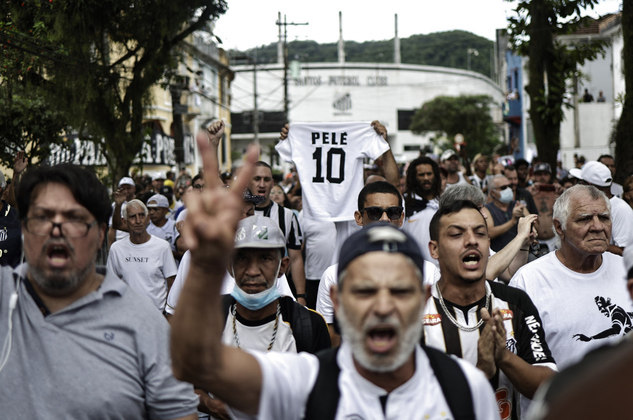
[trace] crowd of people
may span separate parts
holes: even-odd
[[[604,404],[627,391],[609,386],[627,371],[632,354],[627,334],[633,329],[633,207],[633,180],[616,185],[614,158],[608,154],[567,171],[544,162],[477,154],[470,163],[454,150],[422,155],[398,166],[389,146],[387,129],[380,123],[300,123],[283,126],[276,150],[294,166],[289,174],[279,174],[250,147],[238,168],[228,174],[219,172],[217,154],[225,123],[217,120],[196,135],[203,167],[199,174],[176,173],[122,177],[111,194],[90,170],[69,164],[27,167],[23,153],[17,154],[10,185],[0,173],[0,326],[0,411],[8,418],[204,418],[321,419],[334,418],[499,419],[583,418],[572,406],[581,395],[586,414],[601,406],[601,416],[621,416],[621,404]],[[606,385],[598,392],[588,392],[594,380]]]

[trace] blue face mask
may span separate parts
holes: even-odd
[[[499,201],[505,204],[512,202],[514,197],[513,192],[511,188],[506,188],[500,192]]]
[[[249,294],[243,291],[236,283],[231,293],[231,295],[236,301],[247,309],[254,311],[262,308],[274,301],[280,297],[279,289],[277,288],[279,269],[280,271],[281,259],[280,259],[274,283],[271,287],[261,292],[254,294]]]

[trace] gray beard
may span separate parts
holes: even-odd
[[[84,268],[79,270],[75,270],[67,275],[55,272],[48,276],[44,271],[37,267],[29,265],[29,270],[30,278],[46,295],[55,296],[65,296],[77,290],[86,279],[93,268],[91,263]]]
[[[370,371],[379,373],[394,371],[403,365],[409,358],[414,350],[422,335],[423,327],[421,320],[422,308],[420,312],[419,322],[415,322],[403,331],[401,326],[398,324],[399,341],[395,354],[386,356],[372,354],[367,352],[364,346],[364,340],[365,336],[364,332],[353,327],[346,315],[342,305],[340,305],[336,315],[341,331],[342,338],[350,344],[354,358],[362,367]]]

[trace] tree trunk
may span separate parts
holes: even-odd
[[[631,172],[631,168],[633,168],[633,4],[629,1],[622,1],[622,19],[621,24],[624,44],[623,49],[623,54],[625,78],[625,99],[622,113],[616,127],[615,142],[616,181],[621,183]]]

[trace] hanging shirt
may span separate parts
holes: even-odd
[[[276,149],[284,160],[294,162],[297,169],[303,193],[303,209],[306,217],[311,219],[333,221],[343,221],[352,220],[357,203],[356,199],[364,184],[363,173],[363,158],[376,159],[389,149],[389,145],[371,126],[369,122],[335,122],[333,123],[292,123],[290,127],[287,140],[278,143]]]

